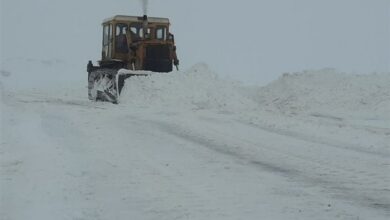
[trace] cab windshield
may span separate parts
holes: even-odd
[[[132,23],[130,26],[130,33],[133,41],[135,41],[143,39],[144,37],[148,39],[167,40],[167,27],[164,26],[150,27],[147,29],[146,34],[145,32],[142,23]]]

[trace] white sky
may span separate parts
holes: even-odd
[[[363,73],[374,72],[390,72],[390,0],[241,0],[237,1],[209,0],[149,0],[149,15],[169,17],[177,40],[178,52],[183,70],[199,62],[205,62],[221,76],[227,76],[247,82],[263,84],[275,79],[283,73],[328,67],[333,67],[342,71]],[[89,59],[99,60],[101,52],[101,21],[105,18],[117,14],[141,15],[142,8],[139,0],[117,0],[111,1],[95,0],[91,1],[61,0],[1,0],[1,57],[3,64],[7,58],[61,59],[74,66],[74,76],[85,73],[85,65]]]

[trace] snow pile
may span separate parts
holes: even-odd
[[[331,69],[326,69],[315,71],[306,71],[299,73],[285,74],[277,80],[264,87],[246,87],[238,83],[220,79],[204,64],[199,64],[187,71],[164,74],[157,74],[146,77],[134,77],[127,81],[121,97],[121,103],[145,107],[153,106],[191,109],[215,109],[239,113],[244,111],[259,110],[260,109],[287,114],[295,114],[299,113],[310,114],[332,114],[336,115],[345,114],[371,116],[386,116],[390,110],[390,74],[373,74],[361,75],[341,73]]]
[[[308,113],[336,113],[345,112],[353,114],[376,115],[386,116],[390,111],[390,74],[375,74],[361,75],[341,73],[331,69],[325,69],[317,71],[306,71],[301,73],[285,74],[282,77],[263,88],[259,88],[254,98],[264,109],[285,113],[297,113],[301,112]]]
[[[146,77],[133,77],[127,81],[121,95],[121,104],[129,104],[133,106],[144,106],[177,108],[194,109],[200,110],[207,109],[214,109],[226,111],[238,111],[258,108],[258,104],[245,94],[245,88],[237,82],[233,82],[221,79],[204,64],[198,64],[187,71],[183,72],[176,72],[164,74],[159,73]]]

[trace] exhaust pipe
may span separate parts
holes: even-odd
[[[145,40],[148,36],[148,19],[147,15],[144,15],[143,18],[143,28],[144,32],[143,37]]]

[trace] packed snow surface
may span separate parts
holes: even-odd
[[[249,86],[221,78],[204,64],[199,64],[186,71],[135,77],[128,79],[118,105],[87,101],[86,82],[72,83],[53,79],[49,85],[20,81],[19,86],[15,86],[15,81],[23,79],[23,68],[18,66],[1,69],[0,198],[0,216],[6,220],[33,219],[89,219],[289,219],[390,219],[390,114],[390,73],[382,73],[361,75],[341,73],[331,69],[286,74],[265,87]],[[51,75],[38,71],[60,66],[61,62],[30,62],[42,69],[29,68],[38,77]]]

